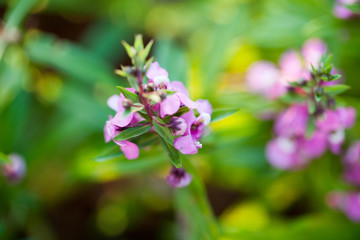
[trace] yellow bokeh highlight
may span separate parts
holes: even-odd
[[[220,218],[220,222],[228,232],[248,231],[255,232],[264,229],[269,223],[270,219],[269,215],[267,211],[263,205],[257,202],[246,202],[236,206],[225,211]]]
[[[100,230],[105,234],[109,236],[115,236],[121,234],[126,228],[128,224],[127,216],[126,215],[126,211],[123,207],[123,206],[117,203],[112,203],[104,206],[99,210],[97,217],[97,225]]]

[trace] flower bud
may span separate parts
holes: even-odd
[[[26,167],[25,160],[20,155],[16,154],[10,154],[9,157],[11,159],[11,163],[8,163],[1,166],[1,170],[2,174],[9,182],[14,184],[19,182],[24,176],[26,171]]]
[[[324,93],[324,89],[321,87],[317,87],[315,90],[315,94],[317,97],[321,97]]]
[[[177,117],[173,117],[170,122],[170,129],[173,135],[177,136],[178,135],[182,135],[186,132],[187,128],[187,125],[184,119],[182,118]]]
[[[327,107],[330,109],[335,109],[336,105],[336,102],[334,98],[330,98],[330,96],[327,100]]]
[[[146,86],[146,92],[151,92],[155,91],[157,87],[156,87],[155,83],[148,83]]]
[[[122,104],[125,109],[129,109],[132,105],[132,101],[128,99],[124,99],[122,103]]]
[[[192,176],[186,172],[183,168],[177,168],[173,167],[170,172],[166,180],[171,187],[178,188],[184,187],[190,184],[192,180]]]
[[[158,93],[161,99],[161,101],[165,100],[167,96],[165,91],[161,90],[163,91],[159,91]]]

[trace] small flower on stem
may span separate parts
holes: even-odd
[[[178,188],[184,187],[190,184],[192,180],[192,176],[186,172],[183,168],[178,168],[172,167],[172,168],[169,174],[166,179],[168,183],[171,187]]]
[[[23,157],[17,154],[10,154],[9,157],[11,161],[11,163],[2,164],[1,169],[2,174],[10,183],[14,184],[18,183],[24,178],[26,171],[26,165],[25,161]]]

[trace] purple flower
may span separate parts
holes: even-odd
[[[301,168],[305,166],[313,159],[318,157],[324,153],[326,149],[326,139],[324,135],[320,133],[315,133],[309,140],[304,137],[298,137],[294,138],[284,137],[278,137],[272,140],[267,144],[266,151],[266,155],[271,165],[277,168],[282,169],[297,169]]]
[[[11,163],[3,164],[1,167],[2,175],[11,183],[15,184],[21,181],[23,178],[26,172],[26,165],[25,161],[23,157],[17,154],[10,154],[9,157],[11,159]]]
[[[360,222],[360,193],[354,192],[348,192],[350,193],[342,192],[333,192],[329,194],[328,195],[326,200],[328,205],[328,206],[332,208],[340,211],[347,215],[348,218],[352,221],[356,222]]]
[[[306,128],[309,117],[307,106],[303,104],[296,104],[291,106],[283,112],[278,116],[275,122],[274,128],[277,135],[290,137],[295,136],[304,136],[305,132],[306,132]]]
[[[185,133],[187,129],[187,125],[184,119],[179,117],[173,117],[170,122],[170,129],[173,135],[176,136],[185,134]]]
[[[286,85],[280,82],[280,73],[276,66],[273,63],[265,61],[259,61],[254,63],[247,69],[246,76],[247,85],[248,85],[251,91],[261,94],[271,99],[276,98],[280,96],[286,92]]]
[[[304,77],[304,70],[302,60],[300,56],[297,51],[292,50],[290,50],[286,52],[281,56],[279,64],[281,72],[281,76],[284,80],[286,82],[294,82],[298,80],[299,79]]]
[[[161,68],[158,62],[155,62],[151,63],[147,72],[146,75],[149,78],[150,82],[154,82],[156,86],[158,86],[162,84],[166,85],[170,83],[170,81],[168,77],[168,73],[165,69]]]
[[[123,115],[125,111],[125,107],[123,105],[123,101],[127,99],[122,95],[114,95],[109,98],[107,102],[109,107],[113,109],[113,110],[117,112],[114,118],[111,116],[109,116],[109,120],[107,120],[104,129],[104,134],[105,142],[108,142],[112,140],[118,145],[119,145],[121,150],[124,154],[126,158],[130,160],[139,157],[139,149],[137,145],[131,142],[127,141],[114,141],[114,137],[124,129],[128,126],[133,125],[142,120],[142,117],[137,113],[132,113],[124,117]],[[135,90],[131,88],[126,89],[132,92],[135,92]]]
[[[343,175],[346,181],[357,185],[360,186],[360,141],[358,141],[353,144],[347,151],[344,158],[343,157],[344,170]]]
[[[139,154],[139,149],[137,145],[129,141],[124,140],[122,141],[113,141],[118,145],[119,145],[121,150],[124,154],[126,158],[130,160],[138,158]]]
[[[160,115],[163,119],[166,115],[172,115],[176,113],[179,109],[182,106],[186,106],[190,108],[191,109],[193,109],[197,107],[196,103],[189,99],[188,93],[185,87],[182,82],[176,81],[169,83],[166,89],[170,90],[175,91],[175,93],[171,95],[166,97],[160,104]]]
[[[331,151],[336,154],[340,153],[341,146],[345,139],[345,134],[344,130],[353,126],[355,121],[356,113],[355,109],[350,107],[348,108],[341,107],[335,110],[326,110],[324,116],[316,121],[316,123],[318,130],[328,135],[328,141]]]
[[[174,140],[174,147],[182,153],[185,154],[195,154],[199,151],[197,149],[203,147],[199,141],[200,137],[204,134],[205,127],[209,124],[211,120],[212,108],[210,104],[207,100],[197,100],[196,104],[199,105],[197,109],[200,115],[196,118],[192,110],[184,114],[180,117],[186,122],[187,127],[185,133],[179,137]]]
[[[337,0],[333,10],[334,15],[338,18],[343,19],[345,19],[353,17],[355,15],[351,10],[346,7],[346,5],[352,5],[360,1],[356,0]]]
[[[166,179],[168,183],[171,187],[178,188],[184,187],[190,184],[192,180],[192,176],[186,172],[183,168],[177,168],[173,167],[170,172]]]

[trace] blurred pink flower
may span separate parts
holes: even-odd
[[[340,211],[344,213],[351,221],[358,222],[360,221],[360,193],[354,192],[332,192],[327,195],[326,200],[328,206],[332,208]]]
[[[23,157],[17,154],[10,154],[9,157],[11,161],[11,163],[3,164],[1,167],[1,171],[3,176],[11,183],[15,184],[19,182],[24,178],[26,171],[26,163]]]
[[[280,80],[280,73],[276,65],[270,62],[264,61],[259,61],[254,63],[247,69],[246,76],[247,85],[248,85],[251,91],[261,94],[269,98],[273,99],[278,97],[282,95],[286,92],[286,86]]]
[[[347,19],[352,17],[356,14],[352,12],[349,8],[346,7],[346,5],[352,5],[356,3],[359,3],[360,1],[356,0],[337,0],[333,9],[333,12],[336,17],[342,19]]]
[[[189,185],[190,184],[192,180],[192,176],[186,172],[183,168],[177,168],[173,167],[170,172],[166,179],[168,183],[171,187],[178,188],[184,187]]]

